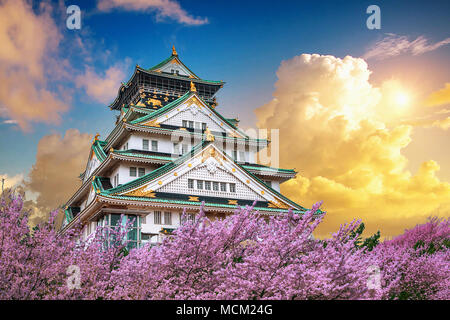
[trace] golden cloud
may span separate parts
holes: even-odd
[[[450,83],[446,83],[444,88],[441,89],[430,94],[428,98],[426,99],[425,104],[427,106],[432,107],[446,104],[450,104]]]
[[[48,123],[58,123],[60,119],[60,114],[68,109],[68,105],[60,99],[51,91],[47,87],[45,72],[47,58],[57,49],[61,36],[50,15],[49,7],[43,3],[38,7],[38,13],[34,12],[30,4],[22,0],[7,0],[0,2],[0,58],[0,103],[3,107],[0,116],[14,119],[22,129],[29,129],[29,123],[36,121]]]
[[[343,223],[355,218],[361,218],[366,224],[368,233],[380,229],[385,237],[401,233],[404,229],[424,221],[429,214],[450,215],[450,184],[439,180],[435,174],[440,165],[431,160],[424,162],[418,172],[413,174],[406,168],[408,160],[401,152],[411,141],[412,125],[386,125],[398,111],[391,112],[392,107],[386,97],[398,83],[387,82],[381,88],[373,87],[369,81],[370,71],[364,59],[347,56],[343,60],[332,56],[302,54],[282,63],[277,72],[278,79],[272,100],[255,110],[260,128],[280,129],[280,158],[282,167],[295,168],[299,171],[297,178],[282,184],[282,191],[302,205],[309,206],[320,200],[324,200],[324,208],[328,213],[318,232],[320,236],[325,236]]]
[[[63,137],[59,134],[53,134],[45,136],[39,141],[37,150],[36,161],[31,170],[24,184],[26,191],[30,191],[37,194],[36,200],[31,207],[33,210],[32,218],[34,225],[38,222],[47,220],[49,212],[58,208],[75,192],[81,183],[77,177],[77,173],[81,173],[84,169],[91,144],[92,135],[85,133],[81,133],[75,129],[68,129]]]
[[[111,102],[111,99],[114,99],[117,94],[117,91],[120,86],[121,81],[125,76],[125,74],[121,67],[113,66],[106,70],[104,77],[101,77],[98,73],[94,72],[91,68],[87,67],[85,73],[76,77],[75,81],[77,88],[83,87],[88,95],[92,98],[102,103],[106,103]]]

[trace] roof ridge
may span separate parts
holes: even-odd
[[[201,150],[210,143],[210,141],[202,141],[193,147],[191,150],[180,157],[156,169],[145,175],[134,180],[106,191],[107,194],[123,192],[127,190],[135,188],[141,182],[146,183],[151,181],[165,173],[172,168],[175,167],[184,162],[185,159],[193,153],[191,152],[196,152],[201,146]]]

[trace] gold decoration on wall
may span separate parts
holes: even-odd
[[[158,120],[155,119],[151,120],[142,124],[142,125],[147,126],[156,127],[160,127],[160,124],[156,121]]]
[[[189,196],[188,199],[188,201],[194,201],[199,202],[199,197],[195,196]]]
[[[228,200],[228,204],[231,205],[238,205],[238,200]]]
[[[159,183],[157,184],[162,185],[162,181],[161,180],[157,182]]]
[[[206,137],[206,141],[215,141],[215,139],[214,135],[213,135],[208,127],[206,127],[205,133]]]
[[[147,104],[150,104],[151,103],[156,106],[162,106],[161,101],[156,99],[149,98],[147,101]]]
[[[196,92],[197,91],[194,83],[191,81],[190,84],[190,91],[192,92]]]
[[[250,180],[247,179],[246,182],[248,185],[250,182]]]
[[[178,175],[176,171],[174,174],[174,176],[177,176]]]
[[[290,208],[286,205],[278,201],[274,200],[275,201],[269,201],[268,206],[270,208],[277,208],[284,209],[288,209]]]
[[[191,168],[192,166],[191,162],[190,164],[189,162],[188,167]]]
[[[216,149],[211,147],[211,148],[208,149],[203,151],[201,155],[202,157],[201,163],[202,161],[202,163],[206,161],[207,159],[211,157],[213,158],[222,165],[222,160],[224,160],[226,159],[217,152],[216,153]]]
[[[166,103],[168,101],[168,97],[165,97],[164,100]]]
[[[135,105],[141,107],[145,107],[145,105],[141,100]]]
[[[234,168],[232,168],[232,172],[235,172],[237,170]]]
[[[262,189],[261,194],[264,195],[265,191],[263,190]]]
[[[144,197],[155,198],[156,196],[153,190],[151,190],[145,191],[146,187],[147,186],[144,186],[140,188],[130,192],[129,192],[123,195],[128,196],[133,196]]]
[[[192,96],[186,103],[188,106],[188,107],[192,105],[193,104],[194,104],[199,107],[201,108],[202,106],[201,102],[199,100],[196,96]]]

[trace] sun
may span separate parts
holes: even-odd
[[[409,96],[406,92],[398,91],[400,92],[395,93],[394,98],[395,104],[400,107],[404,107],[408,105],[410,101],[410,97]]]

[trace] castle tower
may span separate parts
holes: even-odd
[[[99,225],[118,225],[122,213],[127,219],[135,218],[134,228],[128,235],[131,247],[148,242],[157,243],[180,225],[183,208],[187,208],[187,219],[193,219],[203,201],[206,214],[212,218],[221,218],[233,213],[237,206],[251,205],[257,199],[255,209],[261,213],[270,215],[284,213],[290,207],[297,213],[307,210],[280,194],[280,184],[296,176],[294,170],[269,167],[256,163],[256,153],[267,147],[269,142],[265,139],[253,139],[238,128],[238,120],[223,117],[217,110],[215,95],[225,82],[201,79],[182,63],[176,50],[172,47],[172,55],[152,68],[146,69],[137,66],[130,80],[121,86],[117,96],[109,108],[119,111],[115,127],[105,140],[100,140],[98,135],[94,138],[85,171],[79,176],[83,184],[68,201],[65,208],[65,218],[61,232],[65,232],[79,221],[85,226],[83,236],[87,237]]]

